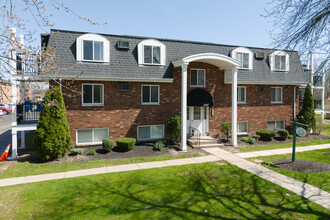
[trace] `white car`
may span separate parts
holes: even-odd
[[[6,104],[0,104],[0,107],[3,107],[12,109],[11,106],[12,105]]]
[[[0,117],[4,115],[3,109],[2,111],[0,108]]]

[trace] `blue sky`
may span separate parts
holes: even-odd
[[[260,15],[263,14],[268,1],[264,0],[206,0],[202,1],[190,0],[170,0],[166,1],[144,0],[70,0],[61,0],[62,3],[81,16],[90,18],[100,23],[100,25],[92,25],[85,21],[79,19],[71,13],[67,13],[63,10],[57,10],[50,6],[47,6],[48,11],[53,15],[53,21],[55,21],[54,29],[59,29],[102,33],[113,34],[142,36],[208,42],[233,45],[260,47],[272,47],[272,43],[270,32],[273,27],[270,19],[266,19]],[[50,32],[49,29],[42,30],[37,28],[38,33]],[[22,12],[18,11],[21,15],[26,16],[26,12]],[[20,11],[20,4],[16,9]],[[35,27],[31,21],[31,27]]]

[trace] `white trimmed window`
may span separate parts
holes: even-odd
[[[282,51],[275,51],[270,55],[271,69],[273,71],[289,71],[289,56],[286,52]]]
[[[249,132],[249,128],[248,121],[244,121],[246,122],[239,122],[237,123],[238,127],[238,134],[245,134]]]
[[[76,57],[77,61],[81,61],[100,62],[110,62],[110,44],[108,40],[104,37],[100,35],[96,34],[85,34],[77,38],[76,43]]]
[[[76,144],[79,145],[97,144],[101,144],[103,139],[108,139],[109,137],[109,128],[90,128],[88,129],[77,129],[76,132]]]
[[[237,103],[246,103],[246,87],[242,86],[238,86],[237,89]]]
[[[138,44],[138,63],[142,65],[165,65],[166,59],[166,46],[158,40],[149,39],[143,41]]]
[[[104,103],[104,85],[102,84],[82,84],[82,105],[87,105],[85,106],[94,105],[103,105]]]
[[[238,60],[240,62],[240,66],[239,69],[252,69],[253,63],[253,53],[249,49],[242,47],[241,47],[234,49],[231,53],[231,57]]]
[[[159,86],[157,85],[142,85],[142,93],[141,97],[142,101],[142,104],[148,104],[150,105],[155,104],[159,104]]]
[[[283,120],[270,120],[272,121],[267,121],[267,129],[270,130],[276,131],[276,132],[281,129],[285,129],[285,121]]]
[[[164,125],[144,125],[142,126],[138,126],[137,131],[137,139],[140,140],[160,139],[162,139],[164,138]]]
[[[283,99],[282,100],[283,96],[282,91],[282,87],[272,87],[271,90],[271,103],[282,103]]]
[[[203,69],[191,69],[190,72],[190,86],[193,87],[205,87],[205,70]]]

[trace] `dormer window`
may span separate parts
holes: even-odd
[[[110,62],[110,44],[108,40],[104,37],[100,35],[96,34],[85,34],[77,38],[76,43],[76,57],[77,61],[96,62]]]
[[[249,49],[242,47],[241,47],[234,49],[231,53],[231,57],[238,60],[240,62],[240,66],[239,69],[252,69],[253,63],[253,54]]]
[[[154,46],[149,46],[145,45],[144,48],[144,63],[147,64],[160,64],[160,51],[161,51],[160,47]]]
[[[83,59],[85,60],[89,60],[94,61],[92,60],[99,61],[103,61],[103,56],[104,58],[103,51],[103,42],[96,41],[92,41],[84,40],[83,43],[83,55],[84,53]]]
[[[166,59],[166,48],[164,44],[157,40],[149,39],[150,40],[145,40],[139,43],[138,46],[138,63],[141,65],[165,65]]]
[[[289,71],[289,56],[286,52],[282,51],[275,51],[270,55],[271,69],[273,71]]]

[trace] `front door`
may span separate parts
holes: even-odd
[[[209,129],[209,107],[192,106],[188,106],[187,109],[187,130],[188,134],[195,136],[198,135],[198,132],[192,132],[192,131],[197,129],[201,134],[202,135],[208,135]]]

